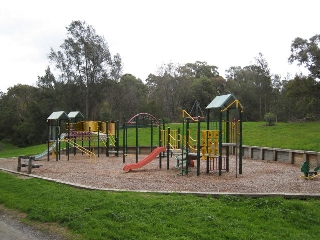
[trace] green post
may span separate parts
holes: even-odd
[[[180,128],[178,128],[178,149],[181,149],[181,141],[180,132]]]
[[[223,175],[222,174],[222,112],[220,108],[220,111],[219,116],[220,114],[219,121],[219,176]]]
[[[48,135],[47,150],[47,161],[49,161],[49,157],[50,153],[49,154],[50,148],[50,139],[51,141],[50,136],[50,129],[51,127],[48,120],[47,119],[48,127]],[[52,133],[51,134],[52,136]]]
[[[190,119],[188,118],[186,118],[186,145],[186,174],[188,174],[189,157],[189,148],[190,132],[190,128],[189,124]],[[182,157],[182,175],[183,173],[183,160],[184,160]]]
[[[55,126],[56,132],[55,130],[56,137],[55,135],[56,143],[56,161],[58,161],[59,147],[60,143],[59,145],[59,139],[58,134],[59,136],[58,131],[58,126]]]
[[[82,136],[81,139],[81,146],[83,149],[84,145],[84,131],[82,131],[81,136]],[[82,150],[81,152],[82,156],[84,154]]]
[[[200,122],[201,124],[200,119],[200,117],[198,117],[198,124],[197,139],[197,176],[201,175],[200,174]]]
[[[136,117],[136,164],[138,161],[138,149],[139,151],[138,147],[139,149],[138,134],[138,117]]]
[[[242,174],[242,158],[243,154],[242,141],[242,112],[240,108],[239,109],[239,116],[240,124],[239,129],[240,127],[239,132],[239,174]],[[236,134],[238,134],[237,132]]]
[[[159,136],[159,147],[164,146],[164,144],[163,146],[161,139],[162,141],[161,136],[161,125],[158,126]],[[160,153],[159,158],[159,167],[161,170],[162,166],[162,153]],[[160,122],[161,122],[160,118],[159,121]]]
[[[207,123],[206,130],[210,130],[209,127],[210,126],[209,121],[210,121],[209,116],[209,109],[207,109]],[[209,157],[207,157],[206,164],[206,173],[209,173],[209,161],[210,161]]]
[[[115,154],[118,158],[119,154],[119,121],[118,119],[115,123],[116,133],[115,132],[116,138],[115,140],[116,154]]]
[[[154,151],[153,150],[153,120],[151,120],[151,129],[150,130],[151,134],[150,138],[151,136],[151,141],[150,152]]]
[[[168,131],[167,142],[167,171],[169,168],[169,161],[170,147],[170,127],[168,127]]]
[[[89,127],[89,139],[88,146],[90,152],[91,150],[91,127]]]
[[[123,163],[125,163],[126,149],[126,137],[127,139],[126,132],[126,127],[125,118],[123,118]]]
[[[229,108],[226,112],[226,143],[229,143],[230,141],[230,130],[229,113]],[[227,144],[226,149],[226,171],[229,172],[229,148],[230,148]]]
[[[98,155],[99,158],[100,153],[100,133],[99,124],[97,130],[98,130],[98,134],[97,146],[98,150],[97,148],[98,153],[97,151]]]
[[[109,157],[109,124],[107,123],[109,123],[107,120],[106,125],[106,156]]]

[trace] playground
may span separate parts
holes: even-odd
[[[79,112],[72,112],[68,115],[62,111],[52,113],[48,118],[48,139],[47,150],[36,156],[21,156],[10,159],[1,159],[0,168],[6,171],[53,181],[61,182],[79,187],[97,189],[137,191],[219,193],[262,194],[320,194],[320,185],[318,167],[313,171],[305,161],[303,169],[296,164],[266,160],[259,160],[251,158],[244,158],[242,150],[242,117],[243,107],[240,102],[231,94],[216,97],[207,107],[207,118],[193,117],[186,111],[182,110],[183,122],[182,132],[162,126],[154,116],[146,113],[137,114],[128,121],[123,123],[122,132],[122,147],[119,147],[119,122],[113,122],[83,121],[83,115]],[[151,144],[142,151],[139,144],[138,127],[144,120],[151,123]],[[135,128],[135,146],[127,146],[128,128]],[[190,136],[191,131],[189,127],[192,121],[197,127],[195,140]],[[210,115],[210,110],[220,117],[213,124],[209,121]],[[155,125],[158,129],[159,136],[154,138],[153,130]],[[206,128],[201,130],[201,119],[206,122]],[[310,163],[314,164],[314,159],[308,159]]]
[[[200,165],[203,173],[198,176],[195,167],[191,167],[188,175],[181,175],[175,166],[175,161],[173,157],[170,160],[170,169],[163,168],[159,169],[159,159],[157,158],[141,168],[127,172],[123,171],[123,167],[129,163],[135,163],[135,156],[127,156],[126,163],[122,163],[122,157],[110,156],[100,156],[95,163],[90,163],[90,158],[85,155],[78,154],[67,159],[66,155],[61,155],[61,161],[47,161],[45,157],[36,162],[42,165],[40,168],[34,168],[29,176],[25,168],[20,172],[25,176],[38,177],[68,184],[96,189],[143,191],[186,192],[231,193],[238,193],[249,194],[253,193],[280,194],[320,194],[320,178],[316,178],[312,180],[307,180],[301,177],[300,166],[272,161],[248,159],[243,158],[243,174],[237,176],[234,162],[235,160],[233,155],[230,159],[230,171],[219,176],[218,171],[207,174],[205,172],[205,164]],[[9,159],[1,159],[0,164],[0,168],[14,172],[16,172],[17,166],[17,158],[11,158]],[[166,159],[162,158],[163,165],[166,166]],[[143,159],[146,155],[139,155],[139,159]]]

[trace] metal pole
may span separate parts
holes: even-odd
[[[243,154],[242,143],[242,113],[240,107],[239,109],[240,122],[239,125],[240,125],[239,128],[240,128],[239,131],[239,174],[242,174],[242,158]]]
[[[168,131],[167,142],[167,171],[169,168],[169,161],[170,147],[170,127],[168,127]]]
[[[230,126],[231,126],[229,122],[229,108],[226,112],[226,143],[229,143],[230,141],[230,135],[229,137],[230,131]],[[226,146],[226,171],[229,172],[229,146]]]
[[[138,117],[136,117],[136,164],[138,161],[138,149],[139,145],[137,144],[139,144],[138,139]]]
[[[198,124],[197,139],[197,176],[201,175],[200,174],[200,122],[201,124],[200,119],[200,118],[198,115]]]
[[[222,174],[222,113],[220,108],[220,112],[219,116],[220,114],[219,125],[219,176],[223,175]]]
[[[150,128],[151,136],[151,143],[150,152],[152,152],[153,148],[153,120],[151,120],[151,130]]]
[[[115,134],[116,138],[115,141],[116,141],[115,143],[116,147],[115,145],[116,149],[116,154],[115,154],[118,158],[119,154],[119,138],[120,132],[119,134],[120,129],[119,131],[119,124],[120,126],[119,121],[118,119],[115,123],[116,132]]]
[[[106,155],[108,158],[109,154],[109,123],[107,120],[106,125]]]
[[[189,156],[189,146],[190,134],[189,129],[190,131],[189,124],[189,120],[191,119],[187,118],[186,117],[187,122],[186,123],[186,175],[188,172],[189,158],[188,154]],[[183,160],[184,160],[182,157],[182,172],[183,170]]]
[[[127,139],[126,132],[126,125],[124,117],[123,120],[123,163],[125,163],[126,147],[126,137]]]

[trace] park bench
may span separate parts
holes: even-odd
[[[18,158],[18,162],[17,171],[20,172],[22,167],[27,167],[28,169],[28,174],[31,174],[31,169],[34,168],[39,168],[44,165],[38,164],[33,163],[33,162],[35,159],[35,157],[29,156],[19,156]],[[22,159],[24,160],[22,163]]]

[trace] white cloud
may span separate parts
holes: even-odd
[[[284,76],[289,72],[293,74],[301,69],[295,65],[289,65],[287,61],[290,54],[290,46],[295,37],[300,37],[308,39],[318,33],[318,11],[320,3],[315,0],[295,1],[275,1],[231,0],[225,1],[203,0],[164,0],[160,1],[136,0],[101,1],[97,0],[86,1],[80,0],[57,0],[53,2],[34,0],[25,1],[21,0],[12,0],[0,3],[0,38],[1,90],[5,92],[7,88],[19,83],[33,85],[37,80],[37,76],[42,76],[49,63],[47,57],[51,47],[57,50],[62,43],[66,36],[66,27],[74,20],[85,21],[94,27],[99,35],[103,35],[108,43],[112,54],[119,53],[123,59],[125,73],[130,73],[141,79],[145,80],[149,73],[155,73],[159,65],[171,62],[184,64],[188,62],[203,61],[218,67],[221,75],[231,66],[246,66],[261,52],[268,62],[272,72]]]

